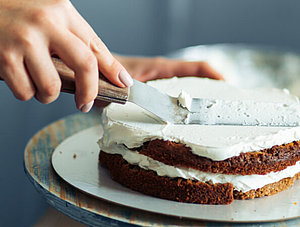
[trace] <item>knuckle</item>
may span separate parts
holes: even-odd
[[[35,41],[35,34],[34,30],[28,27],[26,28],[19,29],[19,30],[16,35],[17,43],[19,45],[23,48],[27,49],[30,48],[30,49],[34,47],[36,42]]]
[[[91,44],[93,48],[94,46],[93,51],[100,53],[104,53],[108,51],[107,47],[105,45],[102,41],[98,36],[94,36],[91,40],[90,46]]]
[[[81,71],[86,72],[91,72],[97,69],[97,60],[95,56],[91,53],[89,54],[88,54],[84,57],[82,62],[79,66],[81,69]]]
[[[70,6],[72,6],[72,5],[69,0],[54,0],[51,2],[53,3],[43,7],[39,7],[31,8],[28,14],[29,22],[30,20],[33,25],[38,25],[46,29],[49,29],[49,26],[53,26],[51,27],[53,28],[57,27],[57,21],[59,20],[58,18],[62,19],[59,21],[63,22],[62,18],[64,18],[66,13],[69,11]]]
[[[50,19],[51,18],[52,18],[48,10],[44,8],[34,8],[36,9],[32,9],[29,15],[30,19],[33,22],[31,23],[38,24],[44,24],[44,23],[49,21]]]
[[[53,81],[49,84],[42,90],[43,96],[50,97],[54,97],[58,96],[58,95],[60,91],[61,86],[61,82],[58,80],[54,80],[56,81]]]
[[[18,68],[16,64],[16,57],[14,53],[10,52],[7,52],[0,57],[1,72],[7,75],[8,76],[13,76],[17,75],[18,71]]]
[[[12,68],[14,60],[13,54],[10,52],[6,52],[5,54],[1,54],[1,65],[6,68],[7,67]]]

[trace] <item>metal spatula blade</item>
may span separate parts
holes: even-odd
[[[189,111],[185,109],[178,105],[178,101],[177,98],[172,97],[144,83],[134,80],[134,85],[130,89],[128,100],[129,101],[139,106],[148,111],[157,117],[164,122],[168,122],[176,124],[183,124],[189,112]]]
[[[192,124],[215,125],[232,125],[255,126],[293,127],[300,125],[300,116],[296,113],[300,113],[300,104],[280,104],[263,102],[247,101],[213,100],[197,98],[193,98],[189,110],[180,106],[177,98],[169,96],[150,86],[135,80],[133,85],[130,89],[128,101],[132,102],[155,115],[165,122],[169,122],[175,124]],[[267,110],[266,113],[262,114],[263,110]]]

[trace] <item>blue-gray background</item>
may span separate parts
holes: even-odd
[[[272,45],[292,49],[296,51],[300,51],[300,2],[296,0],[288,0],[284,1],[276,0],[249,0],[243,1],[235,0],[112,0],[72,0],[74,4],[112,51],[123,54],[156,56],[154,55],[163,55],[171,51],[188,46],[200,44],[223,43],[248,43]],[[1,149],[0,168],[0,226],[31,226],[45,210],[47,206],[42,198],[37,193],[26,177],[23,171],[23,153],[26,143],[34,133],[46,125],[60,118],[75,112],[73,97],[69,95],[62,95],[55,103],[48,105],[42,105],[33,100],[26,102],[16,101],[4,83],[0,83],[0,145]]]

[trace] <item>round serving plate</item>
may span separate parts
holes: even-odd
[[[200,220],[231,222],[266,222],[290,219],[300,217],[300,181],[296,181],[295,185],[285,191],[273,196],[250,200],[235,200],[231,205],[207,205],[184,203],[177,202],[156,198],[139,193],[122,186],[111,179],[109,173],[99,165],[98,157],[99,155],[99,147],[96,142],[102,137],[103,130],[100,125],[82,131],[70,137],[62,142],[55,150],[52,156],[52,164],[55,170],[65,181],[84,192],[99,198],[118,204],[147,211],[161,214]]]

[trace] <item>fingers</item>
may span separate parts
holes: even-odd
[[[218,80],[224,80],[223,76],[214,69],[206,62],[189,62],[185,61],[175,60],[176,61],[172,62],[174,68],[174,72],[176,76],[182,76],[180,77],[189,76],[205,77]]]
[[[37,99],[43,103],[48,103],[54,101],[59,94],[61,83],[57,72],[51,60],[50,53],[53,53],[60,57],[75,73],[76,93],[75,97],[77,108],[85,112],[89,111],[97,94],[98,88],[99,65],[105,76],[114,83],[120,86],[130,85],[132,80],[127,72],[118,61],[114,59],[106,47],[72,5],[70,1],[64,0],[62,1],[43,1],[43,4],[37,4],[33,1],[24,1],[21,5],[16,1],[5,1],[4,6],[0,10],[0,48],[0,74],[9,86],[16,97],[22,100],[27,100],[35,95]],[[3,49],[11,49],[19,53],[20,58],[15,58]],[[92,42],[94,36],[96,41]]]
[[[65,32],[57,34],[52,43],[52,47],[57,55],[61,58],[63,62],[71,68],[75,73],[75,78],[76,90],[75,99],[77,108],[83,112],[88,112],[91,107],[92,107],[94,99],[96,98],[98,90],[98,69],[97,60],[95,56],[92,52],[83,42],[70,32]]]
[[[133,81],[131,76],[130,75],[126,70],[113,56],[109,51],[103,42],[98,37],[94,37],[91,41],[90,46],[96,57],[98,62],[98,66],[103,75],[113,83],[118,86],[123,87],[129,87],[133,85]]]
[[[32,98],[35,94],[35,88],[24,66],[23,59],[21,56],[17,57],[10,53],[6,53],[6,55],[0,58],[0,62],[1,76],[4,80],[16,98],[23,101],[26,101]]]
[[[136,79],[143,82],[150,80],[169,78],[176,76],[181,77],[189,76],[202,77],[206,77],[214,79],[223,79],[222,75],[213,69],[208,63],[204,62],[194,61],[196,62],[190,62],[182,60],[178,60],[170,59],[162,57],[151,58],[137,57],[127,57],[115,56],[127,69],[134,77]]]
[[[52,62],[49,52],[46,48],[47,47],[36,48],[31,50],[30,52],[25,55],[25,64],[33,82],[36,88],[36,93],[35,95],[36,99],[45,104],[52,102],[57,99],[59,95],[61,86],[61,81],[57,72]]]
[[[119,61],[112,55],[106,46],[101,40],[90,26],[78,12],[73,7],[73,18],[72,22],[70,26],[70,31],[84,42],[93,52],[96,57],[98,64],[99,69],[103,75],[113,83],[118,86],[123,87],[128,87],[132,86],[133,82],[132,78],[125,68],[121,65]]]

